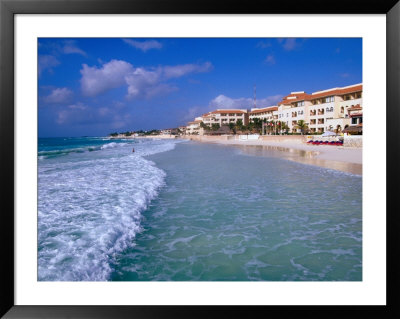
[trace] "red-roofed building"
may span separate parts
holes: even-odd
[[[201,121],[202,123],[201,116],[200,118],[196,118],[195,121],[189,122],[188,121],[188,125],[186,127],[186,134],[191,135],[202,135],[202,133],[203,129],[200,126]]]
[[[349,85],[351,86],[333,88],[309,94],[303,91],[292,92],[281,100],[278,105],[264,108],[253,108],[250,112],[245,109],[218,109],[204,114],[195,120],[200,122],[188,125],[187,131],[198,134],[202,134],[200,127],[201,122],[210,127],[214,124],[227,125],[231,123],[236,124],[239,119],[246,126],[249,121],[257,118],[269,121],[277,121],[284,122],[292,133],[300,133],[300,129],[297,126],[300,119],[307,123],[310,133],[322,133],[328,130],[341,132],[346,126],[358,125],[362,123],[362,84]]]
[[[231,123],[236,124],[238,120],[241,120],[243,125],[247,125],[249,120],[249,114],[247,109],[218,109],[202,115],[204,124],[209,125],[207,126],[212,127],[212,124],[219,124],[220,126],[227,125]]]
[[[360,108],[362,104],[362,83],[350,86],[319,91],[309,94],[303,91],[299,92],[293,92],[285,97],[278,103],[279,107],[278,114],[278,121],[285,121],[292,132],[300,132],[296,127],[299,120],[303,120],[307,123],[311,133],[322,133],[328,130],[336,130],[340,131],[352,123],[347,109],[359,104]]]
[[[252,108],[250,112],[249,113],[249,120],[252,121],[256,118],[269,121],[276,120],[277,116],[278,106],[269,106],[271,107],[259,108]]]

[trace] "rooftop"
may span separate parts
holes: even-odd
[[[363,85],[361,84],[357,84],[353,85],[339,88],[338,87],[320,91],[313,92],[312,94],[308,94],[303,91],[301,92],[293,92],[283,98],[281,102],[278,103],[278,105],[285,104],[291,104],[295,102],[302,101],[308,101],[324,97],[335,95],[341,95],[358,92],[362,91]]]

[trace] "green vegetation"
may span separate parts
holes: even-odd
[[[302,135],[308,131],[308,124],[303,120],[299,120],[297,123],[297,124],[296,128],[301,130],[301,135]]]
[[[200,127],[204,129],[206,131],[210,130],[210,127],[208,125],[204,124],[205,123],[201,121],[200,123]]]

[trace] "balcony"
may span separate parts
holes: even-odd
[[[316,110],[312,110],[314,111],[310,111],[310,116],[315,116],[316,114]]]
[[[359,98],[355,99],[345,100],[339,103],[339,107],[351,107],[353,105],[357,105],[358,103],[361,107],[362,105],[362,98]]]
[[[319,109],[318,111],[318,115],[324,115],[324,109]]]
[[[324,119],[318,119],[318,124],[324,124]]]

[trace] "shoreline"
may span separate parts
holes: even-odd
[[[297,162],[304,164],[312,165],[336,170],[362,176],[362,148],[355,148],[339,146],[323,145],[308,145],[300,141],[284,141],[280,142],[261,140],[230,140],[214,137],[213,139],[193,138],[188,137],[187,139],[203,143],[209,143],[234,146],[239,148],[246,154],[260,156],[274,156]]]

